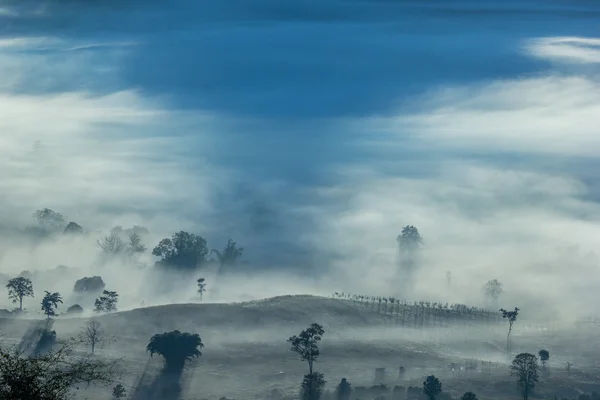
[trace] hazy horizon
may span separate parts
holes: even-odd
[[[245,249],[242,276],[228,277],[221,286],[221,299],[257,298],[288,293],[329,294],[340,291],[482,305],[481,285],[495,277],[505,285],[501,306],[554,310],[563,314],[595,315],[594,299],[600,280],[597,252],[600,188],[595,173],[600,142],[600,48],[596,25],[600,5],[586,1],[513,1],[409,2],[327,0],[315,5],[284,1],[247,2],[178,0],[168,3],[157,1],[100,2],[0,0],[0,227],[4,228],[0,252],[0,272],[11,277],[24,270],[43,271],[62,265],[79,269],[62,282],[36,283],[36,289],[70,291],[76,279],[100,274],[130,308],[151,296],[147,283],[158,278],[116,263],[99,268],[96,240],[116,225],[148,227],[148,250],[180,229],[206,237],[210,248],[222,248],[230,237]],[[33,223],[31,213],[46,206],[93,233],[78,239],[66,237],[32,247],[17,233]],[[407,289],[396,278],[397,236],[404,225],[416,225],[424,239],[421,263],[414,285]],[[194,295],[194,281],[161,302],[180,302]],[[143,259],[150,267],[156,259],[147,254]],[[446,271],[452,272],[452,286],[446,285]]]

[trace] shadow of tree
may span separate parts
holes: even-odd
[[[32,322],[23,335],[18,346],[19,351],[30,356],[50,349],[55,342],[56,336],[56,332],[51,331],[54,321],[52,320],[46,320],[42,321],[36,321]],[[50,333],[54,332],[54,334]]]
[[[132,393],[130,400],[180,400],[183,392],[181,382],[183,373],[183,369],[177,370],[168,370],[163,368],[160,374],[152,380],[147,367],[143,373],[136,387]]]

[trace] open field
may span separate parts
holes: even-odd
[[[456,324],[452,327],[404,327],[389,323],[389,316],[371,312],[346,300],[309,296],[284,296],[259,301],[231,304],[177,304],[144,308],[98,316],[107,333],[115,336],[116,342],[97,351],[97,356],[124,360],[126,375],[121,378],[132,399],[218,399],[224,396],[237,399],[267,398],[270,391],[276,389],[280,396],[296,396],[301,379],[307,368],[289,348],[286,339],[315,321],[321,323],[326,331],[321,347],[321,356],[315,365],[317,370],[324,373],[330,390],[345,376],[355,388],[372,385],[376,368],[387,368],[386,385],[421,386],[424,376],[434,374],[443,382],[445,392],[455,397],[470,389],[483,398],[517,398],[514,381],[509,377],[504,350],[506,326],[495,323],[485,329],[467,324]],[[535,353],[543,347],[551,351],[550,376],[542,378],[535,397],[574,396],[579,392],[600,391],[600,349],[585,347],[600,332],[591,327],[576,329],[521,331],[516,321],[513,342],[513,353],[524,351]],[[161,357],[150,358],[144,349],[151,335],[175,329],[199,333],[205,345],[202,356],[188,364],[181,379],[181,395],[175,390],[165,397],[159,396]],[[33,328],[44,324],[40,319],[0,319],[0,328],[6,342],[19,343]],[[58,317],[52,326],[60,339],[77,335],[88,318]],[[81,398],[106,399],[110,397],[109,388],[81,388]],[[567,375],[564,366],[566,360],[574,364],[571,376]],[[405,366],[406,374],[401,380],[397,373],[399,365]],[[459,369],[471,363],[475,369],[468,371]],[[451,370],[451,363],[455,363],[456,371]]]

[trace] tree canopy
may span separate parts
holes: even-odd
[[[517,379],[517,387],[520,391],[524,400],[527,400],[531,392],[534,388],[539,379],[537,359],[535,355],[528,353],[519,353],[514,359],[510,367],[509,367],[511,376],[515,376]]]
[[[442,385],[438,378],[433,375],[429,376],[428,375],[426,379],[423,383],[423,392],[429,399],[433,400],[436,396],[440,394],[442,390]]]
[[[48,319],[56,315],[55,309],[58,308],[58,303],[63,303],[60,293],[56,292],[52,293],[45,291],[45,295],[41,303],[41,308]]]
[[[63,215],[52,210],[48,208],[38,210],[33,213],[33,217],[37,222],[39,227],[45,231],[52,232],[60,231],[64,229],[66,224],[65,219]]]
[[[419,249],[422,244],[423,244],[423,240],[417,228],[411,225],[406,225],[402,230],[400,235],[398,235],[397,240],[400,250],[407,253],[412,253]]]
[[[16,278],[10,279],[6,286],[8,290],[9,296],[13,303],[19,302],[19,310],[22,311],[23,310],[22,306],[23,298],[26,297],[33,297],[34,295],[32,281],[26,277],[20,276]]]
[[[152,251],[152,255],[160,257],[159,265],[184,270],[192,270],[205,265],[208,252],[207,241],[203,237],[182,231],[176,233],[170,238],[162,239]]]
[[[146,348],[151,355],[158,354],[162,356],[165,360],[167,370],[179,370],[184,367],[185,362],[194,358],[200,357],[202,354],[200,350],[204,345],[199,335],[175,330],[176,331],[167,332],[160,334],[155,334],[150,340]]]
[[[230,238],[227,243],[224,249],[221,251],[214,249],[211,250],[211,254],[215,254],[221,270],[224,268],[235,265],[239,257],[241,257],[243,253],[244,249],[240,247],[237,247],[237,243]]]

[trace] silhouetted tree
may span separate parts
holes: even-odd
[[[74,222],[69,222],[65,228],[64,231],[65,234],[81,234],[83,233],[83,229],[81,226]]]
[[[22,311],[23,310],[22,305],[24,297],[33,297],[34,295],[32,281],[29,279],[23,276],[15,278],[9,280],[6,286],[8,290],[9,298],[14,303],[19,302],[19,310]]]
[[[33,215],[33,218],[37,221],[38,225],[43,231],[50,232],[56,232],[64,229],[66,222],[63,215],[52,210],[47,208],[45,208],[36,211]]]
[[[510,367],[510,372],[511,376],[515,376],[517,379],[517,387],[520,391],[524,400],[527,400],[531,392],[534,388],[539,379],[537,359],[535,355],[528,353],[519,353],[514,359]]]
[[[440,394],[442,390],[442,385],[438,378],[433,375],[429,376],[428,375],[426,379],[423,383],[423,392],[430,400],[434,400],[436,396]]]
[[[64,400],[73,398],[72,392],[79,384],[92,383],[108,384],[113,382],[114,378],[122,374],[120,367],[120,361],[108,361],[86,357],[74,357],[73,351],[76,344],[73,340],[64,343],[58,348],[33,357],[27,357],[24,353],[25,349],[18,347],[8,347],[0,346],[0,399],[29,400]]]
[[[183,367],[186,361],[190,360],[195,357],[200,357],[202,354],[199,349],[203,349],[204,345],[199,335],[175,330],[176,331],[167,332],[160,334],[156,334],[151,338],[149,343],[146,348],[152,357],[155,353],[161,355],[165,360],[167,370],[172,371],[180,371]]]
[[[203,294],[206,290],[206,285],[205,278],[199,278],[197,281],[198,289],[198,293],[200,294],[200,298],[202,301],[203,295]]]
[[[518,316],[519,308],[515,307],[513,311],[508,311],[504,309],[502,309],[498,310],[502,313],[503,318],[508,320],[509,322],[509,327],[507,337],[507,354],[510,355],[510,333],[511,335],[513,325],[516,320]]]
[[[350,382],[348,382],[346,378],[342,378],[336,389],[335,395],[336,399],[337,400],[350,400],[350,398],[352,390]]]
[[[313,372],[315,373],[306,374],[301,385],[301,400],[319,400],[326,382],[323,374],[318,372]]]
[[[101,296],[95,300],[95,304],[94,311],[97,312],[112,312],[117,311],[116,305],[118,301],[119,296],[116,291],[110,291],[104,290]]]
[[[565,362],[566,369],[567,371],[567,373],[570,377],[571,373],[571,367],[574,365],[570,362]]]
[[[127,247],[127,243],[116,233],[111,233],[111,234],[101,239],[98,239],[97,242],[98,246],[102,249],[105,254],[109,256],[114,256],[122,254],[126,251]]]
[[[168,238],[162,239],[156,247],[152,250],[152,255],[160,257],[159,265],[184,270],[192,270],[202,266],[206,263],[206,257],[208,253],[207,243],[205,239],[200,236],[181,231]]]
[[[114,399],[122,399],[126,397],[126,391],[124,387],[121,383],[120,383],[115,386],[114,386],[112,391],[112,395]]]
[[[477,396],[472,392],[465,392],[461,397],[461,399],[459,400],[478,400]]]
[[[80,340],[85,344],[91,346],[91,354],[95,354],[95,348],[100,345],[107,343],[108,341],[112,339],[107,336],[99,320],[92,319],[88,321],[80,334]]]
[[[544,349],[543,349],[538,352],[538,353],[540,360],[542,363],[543,368],[545,368],[546,364],[550,357],[550,355],[548,351]]]
[[[309,375],[313,375],[313,363],[318,359],[320,352],[319,353],[318,343],[322,338],[322,336],[325,332],[322,326],[314,322],[310,327],[302,331],[298,336],[294,335],[286,341],[291,344],[291,350],[300,355],[302,361],[307,361],[309,368]]]
[[[215,254],[220,267],[222,269],[225,267],[234,266],[238,258],[242,256],[244,249],[237,247],[236,242],[231,239],[229,239],[225,248],[221,251],[214,249],[211,250],[211,254]]]
[[[490,299],[496,305],[498,300],[503,291],[503,286],[501,282],[496,279],[492,279],[485,283],[483,287],[483,291],[486,298]]]
[[[75,315],[83,313],[83,309],[79,304],[75,304],[67,308],[66,313],[67,314],[71,315]]]
[[[80,279],[76,281],[73,290],[77,293],[81,293],[92,292],[90,293],[100,292],[105,289],[105,284],[100,276],[94,276],[92,277],[85,277]]]
[[[52,293],[45,291],[45,295],[41,303],[41,308],[48,319],[56,315],[55,309],[58,308],[58,303],[63,303],[60,293],[56,292]]]

